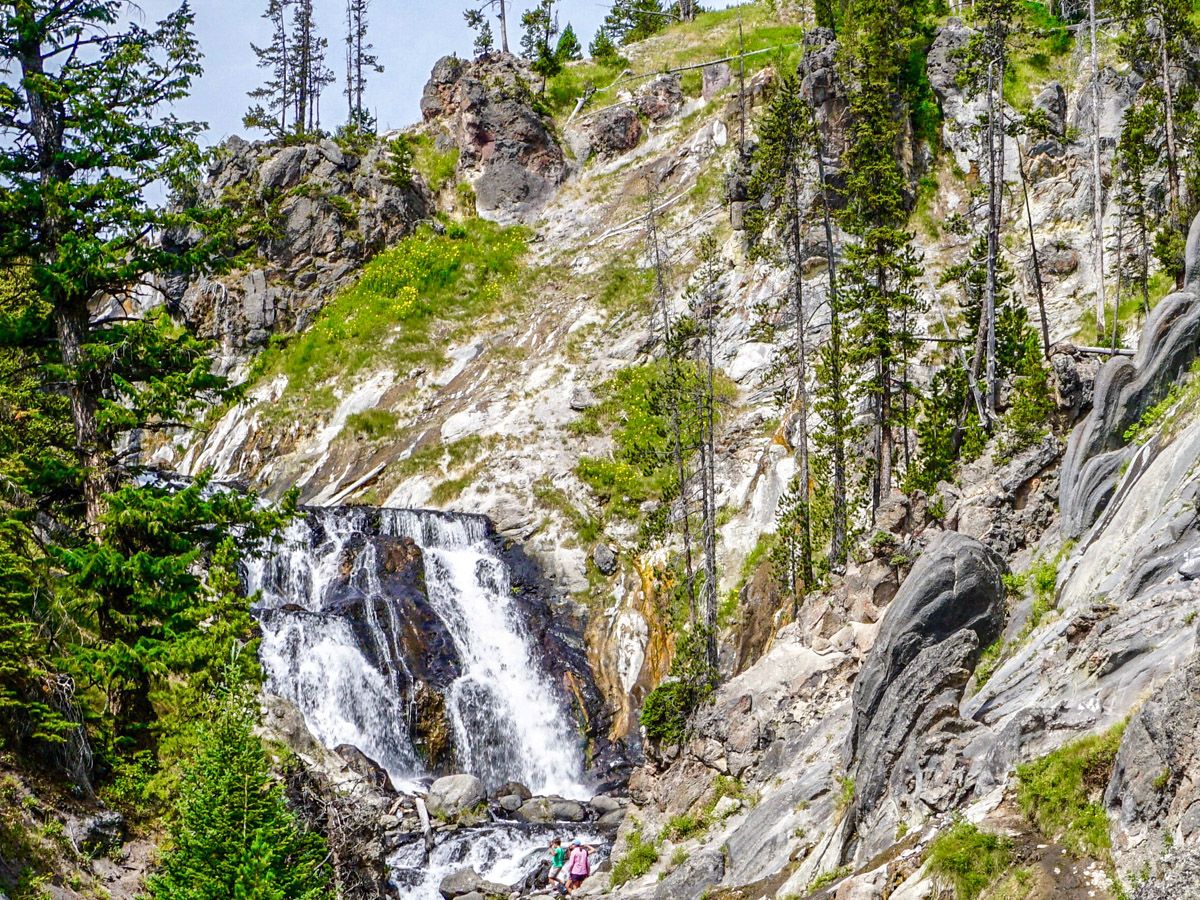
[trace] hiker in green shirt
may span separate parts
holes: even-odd
[[[565,874],[563,870],[567,860],[568,852],[566,848],[562,846],[560,838],[555,837],[551,842],[549,850],[550,858],[550,866],[548,878],[549,883],[561,881],[565,882]]]

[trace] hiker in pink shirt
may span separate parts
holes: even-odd
[[[567,886],[568,891],[572,892],[580,886],[590,873],[590,855],[595,849],[583,843],[577,838],[572,841],[571,851],[566,866],[568,875]]]

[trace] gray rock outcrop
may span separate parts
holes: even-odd
[[[962,691],[982,648],[998,638],[1004,622],[1004,560],[977,540],[948,531],[938,536],[919,558],[883,618],[876,641],[864,663],[854,686],[850,746],[855,794],[849,822],[861,832],[878,829],[883,796],[916,788],[926,802],[936,806],[936,791],[954,792],[945,782],[954,780],[953,753],[944,753],[949,742],[941,731],[944,725],[953,733]],[[939,763],[949,757],[950,765]]]
[[[642,134],[641,123],[636,109],[627,104],[621,104],[598,112],[587,120],[583,130],[588,142],[589,153],[604,157],[618,156],[637,146]]]
[[[552,122],[535,108],[532,86],[537,78],[526,61],[507,54],[497,54],[469,62],[450,56],[437,61],[422,95],[421,108],[426,122],[444,129],[445,139],[460,150],[459,169],[473,184],[476,195],[476,210],[481,217],[503,223],[528,222],[534,219],[567,173],[567,162],[553,131]]]
[[[675,900],[679,898],[703,897],[710,890],[721,883],[726,871],[725,856],[717,850],[708,850],[690,858],[663,879],[655,888],[654,897],[658,900]]]
[[[259,262],[229,274],[188,281],[176,280],[164,285],[168,305],[203,336],[221,344],[225,364],[265,344],[272,333],[298,331],[309,324],[326,301],[349,281],[367,259],[411,232],[417,222],[430,216],[433,200],[418,176],[405,185],[390,180],[384,164],[388,149],[379,142],[358,156],[330,140],[290,147],[233,137],[221,145],[205,181],[198,186],[200,201],[221,204],[249,219],[238,239],[239,248]],[[163,239],[168,249],[187,246],[195,236],[168,232]]]
[[[682,108],[684,101],[680,76],[676,74],[658,76],[638,91],[635,100],[639,112],[653,122],[661,122],[675,115]]]
[[[1200,837],[1200,787],[1193,776],[1200,770],[1200,655],[1166,681],[1132,718],[1125,731],[1105,798],[1110,815],[1115,857],[1124,872],[1137,872],[1156,862],[1164,844],[1190,845]]]
[[[1068,537],[1078,537],[1096,522],[1112,497],[1121,471],[1134,454],[1124,435],[1154,403],[1161,399],[1198,355],[1200,336],[1200,217],[1193,221],[1187,242],[1184,290],[1166,297],[1152,312],[1143,331],[1135,357],[1113,357],[1098,373],[1094,387],[1092,412],[1071,434],[1062,468],[1061,487],[1062,531]]]

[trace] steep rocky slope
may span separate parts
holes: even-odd
[[[776,406],[773,367],[783,348],[756,329],[761,306],[784,287],[782,274],[746,253],[738,199],[741,110],[736,76],[725,63],[688,73],[605,80],[588,107],[545,110],[522,63],[508,58],[438,62],[414,133],[454,174],[442,183],[424,173],[402,190],[378,175],[381,154],[336,163],[329,148],[232,147],[211,188],[262,197],[262,185],[286,190],[287,228],[267,248],[265,265],[233,280],[185,287],[178,303],[229,345],[229,365],[250,373],[247,399],[215,414],[206,431],[155,451],[187,473],[210,468],[274,497],[297,484],[306,503],[436,507],[485,514],[540,561],[560,609],[586,620],[590,664],[612,715],[606,735],[639,761],[614,857],[653,841],[658,861],[616,890],[626,897],[788,896],[823,887],[836,897],[930,897],[940,890],[924,867],[924,849],[957,816],[1012,835],[1033,897],[1111,896],[1111,871],[1127,881],[1157,867],[1165,834],[1181,846],[1196,843],[1195,759],[1179,694],[1195,686],[1195,465],[1200,443],[1189,386],[1173,394],[1172,412],[1131,437],[1137,423],[1185,375],[1196,353],[1195,240],[1185,290],[1158,303],[1143,332],[1126,322],[1138,355],[1099,364],[1068,344],[1095,342],[1089,151],[1091,112],[1086,67],[1068,51],[1023,86],[1053,128],[1032,147],[1010,138],[1005,250],[1033,309],[1017,160],[1024,160],[1043,271],[1062,430],[1013,455],[998,440],[933,497],[890,498],[876,525],[889,534],[808,599],[790,625],[757,549],[793,471],[794,409]],[[723,685],[682,748],[642,747],[636,715],[646,693],[667,673],[676,637],[665,611],[665,546],[640,534],[636,515],[613,515],[580,475],[580,459],[605,456],[613,441],[595,422],[618,375],[658,355],[644,221],[653,204],[671,265],[666,294],[672,312],[685,311],[701,235],[714,234],[722,256],[715,358],[730,387],[716,451],[722,590],[734,592],[723,635]],[[516,263],[489,283],[486,303],[428,311],[425,355],[392,353],[407,333],[404,318],[374,322],[377,354],[311,384],[297,334],[345,311],[327,304],[364,260],[438,210],[450,217],[432,228],[477,249],[508,235]],[[971,244],[944,224],[968,210],[978,176],[977,103],[960,90],[955,52],[969,32],[950,19],[931,46],[927,74],[943,115],[940,155],[913,139],[914,228],[923,258],[927,333],[945,334],[957,300],[938,278]],[[1099,789],[1112,825],[1112,846],[1073,857],[1057,835],[1039,835],[1018,801],[1017,767],[1129,720],[1116,764]],[[834,71],[833,34],[791,27],[775,65],[795,65],[833,152],[841,146],[845,92]],[[629,48],[633,73],[711,58],[737,33],[734,18],[714,15],[702,28],[680,29]],[[1138,76],[1107,67],[1099,122],[1106,161]],[[804,289],[819,302],[807,328],[814,344],[828,331],[822,249],[812,246]],[[758,56],[745,80],[750,122],[780,73]],[[359,224],[338,221],[345,204],[319,199],[309,183],[352,198]],[[473,232],[469,212],[518,231]],[[1167,863],[1178,873],[1196,865],[1184,846]],[[385,263],[409,261],[403,241]],[[211,302],[234,288],[243,302]],[[269,353],[253,354],[274,333]]]

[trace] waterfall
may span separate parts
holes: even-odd
[[[269,690],[297,704],[313,734],[329,748],[350,743],[383,766],[397,786],[409,785],[428,773],[413,743],[414,667],[430,665],[402,637],[416,629],[435,628],[453,643],[443,669],[453,676],[443,690],[459,770],[474,773],[491,788],[515,779],[537,793],[586,797],[578,735],[565,707],[564,693],[546,672],[514,593],[509,567],[498,552],[486,518],[407,510],[317,509],[291,525],[271,555],[249,566],[248,587],[261,592],[262,660]],[[412,611],[382,578],[379,539],[410,539],[419,550],[424,567],[424,592],[418,601],[429,614],[429,622],[414,622]]]

